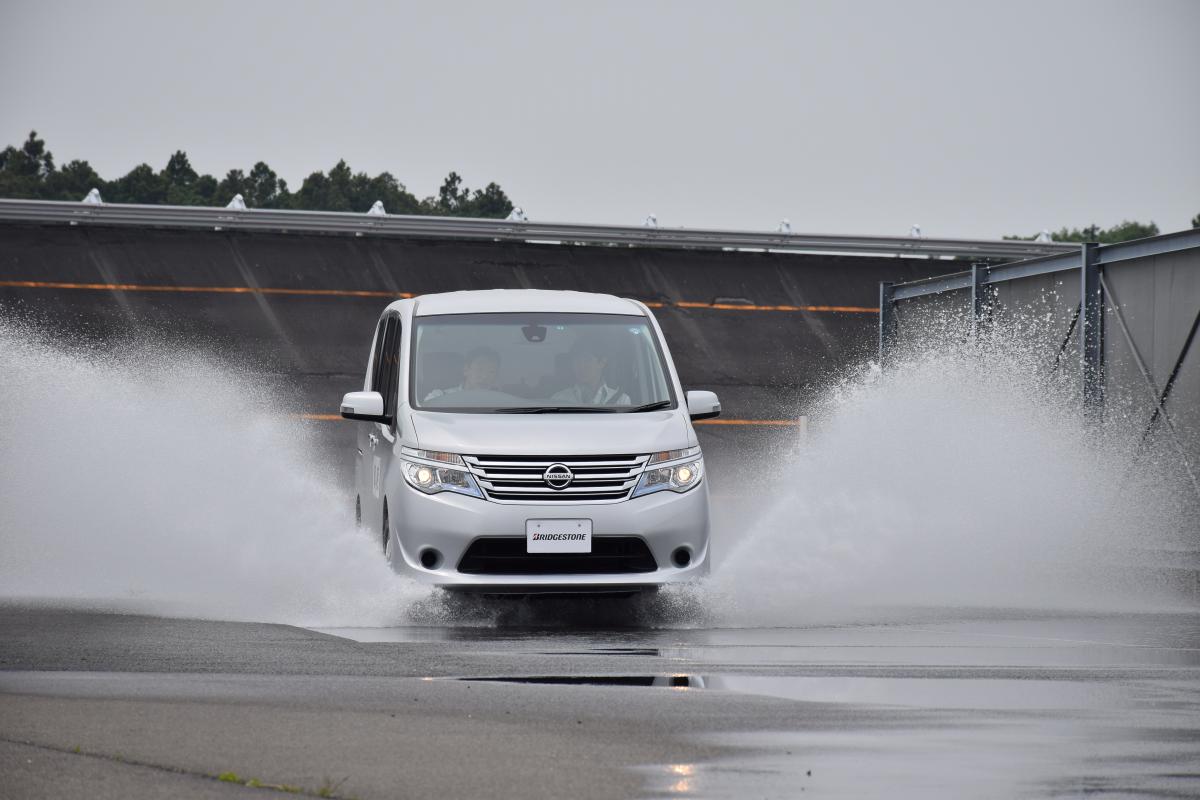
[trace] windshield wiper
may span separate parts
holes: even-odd
[[[615,408],[603,407],[571,406],[533,406],[529,407],[508,407],[495,409],[495,413],[521,413],[525,414],[548,413],[612,413],[619,410]]]
[[[673,402],[669,400],[662,400],[649,403],[643,405],[630,408],[620,408],[619,410],[625,413],[633,413],[649,411],[661,409],[669,407]]]

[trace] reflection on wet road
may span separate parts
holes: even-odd
[[[341,781],[342,796],[567,797],[792,797],[801,793],[837,797],[1050,797],[1091,795],[1180,797],[1200,794],[1200,613],[1092,614],[926,609],[869,610],[804,627],[757,629],[430,626],[325,630],[0,607],[0,767],[17,769],[29,757],[67,759],[53,769],[21,771],[20,796],[50,796],[62,788],[59,768],[114,788],[108,795],[211,796],[158,784],[181,774],[212,778],[225,772],[318,793],[325,780]],[[129,762],[151,771],[150,778],[130,772]]]
[[[660,691],[768,701],[785,712],[765,725],[746,720],[718,733],[695,733],[694,741],[736,751],[703,763],[648,766],[644,772],[653,792],[734,797],[753,790],[772,797],[804,789],[832,796],[1047,796],[1092,794],[1186,796],[1200,793],[1200,617],[1191,614],[1091,615],[915,610],[891,611],[882,625],[863,622],[802,628],[564,632],[559,630],[452,628],[340,629],[325,632],[362,642],[451,643],[467,648],[497,669],[445,678],[459,682],[508,684],[530,694],[553,691],[557,702],[570,703],[575,692],[612,698],[607,702],[636,704]]]

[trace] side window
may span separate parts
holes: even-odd
[[[382,355],[384,348],[388,318],[380,319],[374,339],[371,357],[370,378],[367,390],[372,391],[380,391],[379,387],[383,385],[381,378],[384,365]]]
[[[400,324],[397,316],[391,315],[381,321],[376,343],[375,360],[372,377],[371,390],[378,392],[384,397],[384,415],[394,416],[397,406],[397,396],[399,365]]]
[[[388,320],[384,359],[389,366],[386,381],[380,391],[384,398],[384,407],[386,415],[394,417],[397,407],[398,382],[400,365],[400,355],[401,327],[399,318],[394,316]]]

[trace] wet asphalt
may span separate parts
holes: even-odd
[[[806,627],[763,629],[566,628],[544,624],[559,611],[544,605],[498,626],[314,630],[279,625],[212,622],[10,606],[0,612],[0,797],[49,798],[284,796],[489,798],[640,797],[970,797],[1195,796],[1200,794],[1200,613],[1103,614],[955,609],[866,609]]]

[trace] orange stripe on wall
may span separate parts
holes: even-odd
[[[161,292],[285,295],[410,298],[412,293],[365,290],[263,288],[233,286],[177,286],[134,284],[82,283],[32,281],[0,281],[0,287],[11,288],[37,288],[83,290]]]
[[[677,301],[672,305],[682,308],[690,308],[724,310],[751,311],[802,312],[830,312],[853,313],[868,313],[877,314],[879,309],[871,307],[820,305],[793,306],[789,305],[763,305],[720,303],[708,303],[688,301]]]
[[[294,288],[260,288],[240,286],[178,286],[116,283],[86,283],[0,280],[0,288],[58,289],[77,290],[119,291],[177,293],[205,293],[348,297],[411,298],[416,295],[409,292],[394,292],[369,290],[314,289]],[[655,308],[673,307],[687,309],[772,312],[847,313],[861,313],[878,314],[878,308],[868,307],[828,305],[762,305],[682,301],[666,302],[645,302],[648,307]]]

